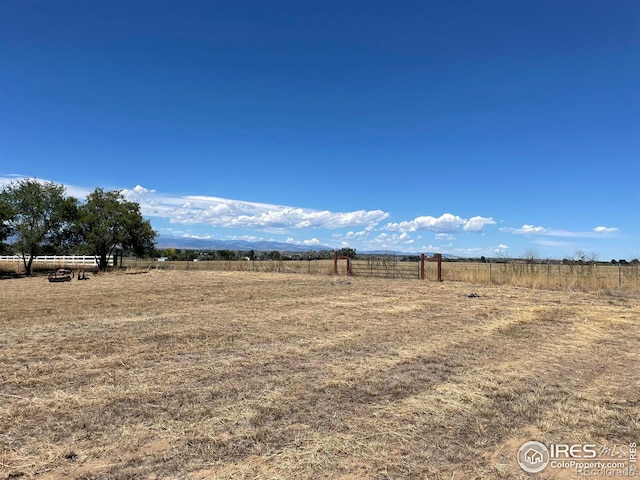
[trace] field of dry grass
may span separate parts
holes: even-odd
[[[598,294],[463,283],[271,273],[155,270],[134,276],[120,272],[92,276],[89,281],[51,284],[43,277],[0,280],[0,478],[77,479],[139,479],[324,478],[359,479],[414,478],[450,480],[531,478],[516,465],[516,451],[524,441],[621,445],[640,440],[640,296],[633,292]],[[537,479],[574,478],[571,472],[547,468]]]
[[[480,284],[507,285],[531,288],[605,293],[618,290],[640,293],[640,265],[568,265],[539,263],[530,265],[516,262],[494,263],[452,262],[445,261],[442,266],[442,276],[445,281],[468,282]],[[206,261],[169,261],[161,262],[154,259],[141,259],[125,256],[122,267],[130,271],[164,270],[175,271],[232,271],[258,273],[298,273],[318,275],[334,275],[334,260],[295,260],[273,261],[267,260],[245,261],[228,260]],[[355,259],[351,263],[353,276],[416,279],[420,276],[420,261],[399,261],[399,257],[387,256],[372,256]],[[42,273],[65,267],[74,269],[89,268],[71,264],[35,262],[32,271]],[[21,262],[0,262],[0,274],[18,275],[25,272]],[[432,280],[437,279],[437,265],[428,261],[425,265],[425,278]],[[338,270],[342,275],[346,274],[346,260],[339,260]]]

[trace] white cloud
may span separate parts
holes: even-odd
[[[237,200],[208,196],[170,196],[158,194],[155,190],[151,190],[138,185],[133,190],[123,190],[124,197],[140,204],[142,214],[148,216],[166,218],[171,222],[186,225],[205,224],[219,227],[257,229],[292,229],[315,228],[334,229],[352,226],[361,226],[372,227],[387,218],[389,214],[380,210],[359,210],[348,212],[333,212],[326,210],[321,211],[295,207]]]
[[[458,230],[459,226],[465,223],[465,220],[458,216],[455,216],[449,213],[446,213],[437,218],[432,216],[421,216],[409,221],[405,221],[398,223],[388,223],[385,228],[385,230],[407,232],[407,231],[428,230],[438,232],[453,232]]]
[[[213,237],[210,235],[199,235],[187,233],[186,233],[182,235],[182,238],[198,239],[203,240],[210,239]]]
[[[443,213],[440,217],[426,216],[417,217],[413,220],[396,223],[388,223],[384,228],[389,231],[412,232],[423,230],[427,230],[440,233],[451,233],[459,231],[462,225],[464,231],[477,232],[481,231],[485,225],[495,224],[495,221],[491,218],[476,216],[468,220],[456,215],[449,213]]]
[[[0,189],[12,183],[25,179],[32,179],[37,181],[42,184],[50,182],[61,184],[57,182],[49,180],[37,178],[27,177],[23,175],[15,174],[10,174],[0,178]],[[65,189],[65,195],[74,197],[78,199],[83,200],[92,190],[87,188],[70,185],[64,185]]]
[[[437,240],[446,240],[448,241],[455,240],[455,237],[449,233],[437,233],[436,232],[435,237]]]
[[[345,238],[350,239],[356,239],[361,238],[367,235],[368,231],[365,230],[356,232],[350,231],[345,234]]]
[[[603,234],[617,232],[618,228],[603,227],[603,226],[596,227],[591,231],[571,231],[560,229],[553,229],[540,226],[535,226],[526,224],[519,228],[503,227],[498,230],[518,235],[536,235],[569,238],[596,238]]]
[[[465,231],[474,232],[479,232],[483,230],[484,226],[488,225],[492,225],[496,223],[493,218],[489,217],[474,216],[466,222],[463,228]]]
[[[126,200],[138,203],[150,194],[153,194],[157,191],[147,189],[137,184],[133,189],[129,190],[130,189],[123,189],[122,194]]]
[[[401,249],[404,247],[408,247],[413,245],[414,241],[406,231],[399,234],[382,232],[370,241],[371,248],[380,249]]]
[[[227,237],[228,239],[233,240],[241,240],[251,242],[261,241],[266,240],[262,237],[258,237],[253,235],[232,235]]]
[[[614,227],[610,227],[598,226],[593,229],[593,232],[598,233],[611,233],[619,231],[619,229]]]
[[[510,233],[522,235],[543,234],[549,232],[549,229],[541,226],[536,226],[524,224],[522,227],[516,229],[516,228],[505,227],[500,229],[502,231],[508,232]]]
[[[302,244],[312,246],[315,245],[319,245],[322,243],[318,239],[314,237],[314,238],[306,240],[303,240]]]

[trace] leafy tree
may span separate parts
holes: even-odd
[[[13,213],[10,204],[8,204],[4,198],[4,195],[0,194],[0,248],[3,242],[12,235],[12,229],[11,222],[13,218]]]
[[[273,250],[275,251],[270,252],[269,257],[271,260],[278,261],[282,259],[282,256],[280,251]]]
[[[338,250],[338,255],[341,256],[347,256],[353,259],[354,258],[356,254],[356,250],[352,248],[345,247]]]
[[[235,257],[235,252],[231,250],[225,249],[217,251],[217,255],[220,259],[225,260],[233,260]]]
[[[153,249],[153,242],[158,234],[152,228],[150,222],[141,216],[139,204],[127,201],[119,190],[108,191],[98,188],[87,196],[87,202],[80,207],[79,229],[86,249],[97,257],[99,267],[102,271],[107,269],[109,259],[116,247],[132,250],[136,255],[142,255]]]
[[[169,257],[167,258],[170,260],[175,260],[177,257],[175,248],[169,248],[164,251],[165,252],[163,256]]]
[[[51,182],[41,182],[35,179],[23,179],[6,186],[0,193],[0,202],[3,220],[2,227],[4,234],[13,233],[16,237],[15,245],[21,253],[26,274],[30,276],[33,260],[45,249],[71,243],[73,238],[74,224],[77,217],[77,200],[72,197],[64,197],[65,187]]]

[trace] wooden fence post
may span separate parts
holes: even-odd
[[[622,286],[622,282],[621,267],[621,263],[618,263],[618,270],[619,288],[623,287]]]
[[[490,258],[489,261],[489,284],[492,284],[492,263]]]

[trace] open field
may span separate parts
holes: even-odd
[[[0,478],[77,479],[139,479],[324,478],[361,479],[414,478],[449,480],[533,478],[521,470],[514,457],[522,442],[535,439],[547,443],[592,443],[628,452],[630,442],[640,442],[640,295],[630,290],[603,294],[482,284],[281,273],[155,270],[134,276],[120,272],[95,275],[89,281],[49,284],[44,277],[0,280]],[[571,471],[548,468],[536,479],[581,479]]]
[[[528,264],[515,262],[491,263],[455,262],[445,261],[442,265],[443,281],[459,281],[495,285],[508,285],[541,289],[576,290],[597,293],[609,293],[615,289],[640,293],[640,265],[568,265],[545,263]],[[319,275],[333,275],[334,260],[293,260],[277,261],[263,260],[247,261],[239,260],[199,261],[170,261],[160,262],[155,259],[140,259],[125,256],[121,266],[129,270],[225,271],[296,273]],[[352,276],[416,279],[420,277],[420,262],[400,261],[395,256],[371,256],[352,260]],[[61,263],[43,263],[39,261],[34,264],[34,271],[46,272],[62,267],[78,270],[89,267]],[[24,271],[21,262],[0,262],[0,272],[18,274]],[[425,265],[425,277],[433,282],[437,277],[436,264],[428,261]],[[346,260],[339,260],[338,267],[339,275],[346,275]]]

